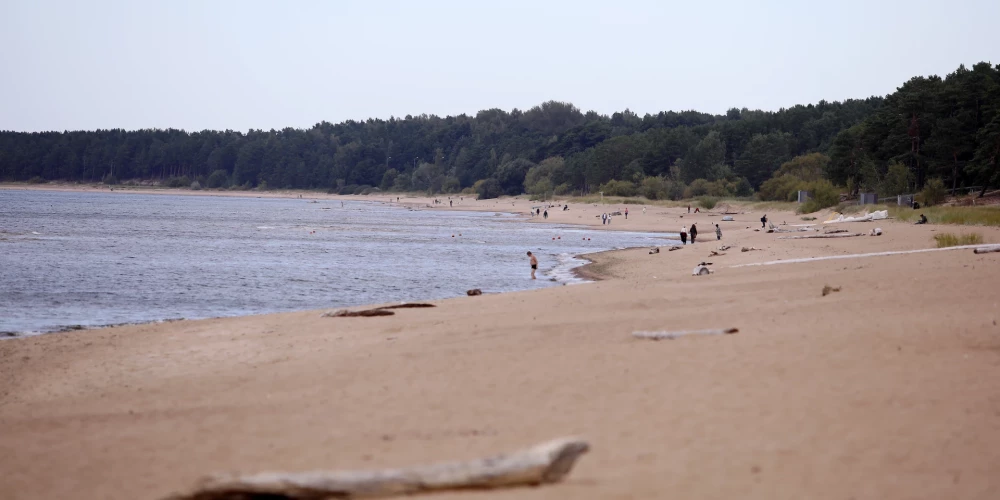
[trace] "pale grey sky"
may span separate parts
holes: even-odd
[[[1000,1],[853,0],[836,2],[778,0],[740,1],[570,0],[424,1],[148,1],[0,0],[0,130],[71,130],[104,128],[263,129],[311,126],[318,122],[422,114],[471,114],[487,108],[525,109],[552,98],[606,114],[629,108],[639,114],[691,109],[718,114],[733,106],[772,110],[797,104],[889,94],[911,76],[950,73],[962,63],[1000,62],[1000,42],[995,38]]]

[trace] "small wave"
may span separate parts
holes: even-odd
[[[258,226],[255,228],[263,230],[271,229],[275,229],[275,227],[273,226]]]
[[[587,260],[579,258],[572,254],[566,253],[561,253],[556,256],[557,264],[546,274],[556,281],[566,284],[575,284],[586,283],[590,281],[581,278],[573,271],[589,262]]]

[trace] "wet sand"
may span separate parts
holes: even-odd
[[[63,498],[104,499],[157,498],[186,488],[202,475],[214,472],[388,467],[482,456],[569,434],[585,437],[593,446],[564,483],[540,488],[447,494],[451,499],[548,498],[997,498],[1000,489],[1000,255],[961,250],[745,267],[730,266],[775,260],[931,248],[935,232],[979,232],[988,243],[1000,243],[1000,229],[877,222],[838,225],[859,233],[881,226],[884,236],[834,239],[778,240],[777,235],[755,232],[761,213],[735,215],[719,243],[708,227],[722,218],[716,214],[688,215],[684,209],[630,207],[629,221],[617,216],[610,229],[675,231],[694,220],[702,231],[698,243],[673,252],[636,249],[595,254],[587,271],[604,279],[592,284],[434,301],[436,308],[399,310],[393,317],[325,318],[317,311],[112,328],[0,341],[0,490],[10,499]],[[740,333],[655,342],[631,338],[634,330],[673,330],[736,327]],[[571,205],[569,212],[552,211],[547,222],[601,224],[596,216],[609,207]],[[522,212],[537,202],[472,202],[455,208]],[[714,275],[691,277],[691,269],[702,260],[713,261]],[[768,214],[773,222],[803,223],[794,213]],[[708,257],[720,244],[735,245],[726,255]],[[426,209],[426,200],[410,199],[413,208]],[[842,289],[823,297],[824,284]]]

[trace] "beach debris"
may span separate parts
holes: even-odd
[[[467,295],[470,296],[478,296],[482,295],[482,290],[477,288],[478,289],[473,289],[467,290]]]
[[[719,251],[724,251],[728,250],[734,247],[731,245],[723,245],[718,248]]]
[[[752,247],[742,247],[741,251],[744,252],[757,251],[764,250],[754,247],[750,246]]]
[[[694,276],[707,275],[714,272],[707,267],[713,264],[709,262],[702,262],[696,266],[693,270],[692,275]]]
[[[816,217],[806,216],[805,216],[800,218],[800,219],[804,221],[813,221],[818,219]]]
[[[870,231],[869,235],[872,236],[881,236],[882,234],[882,229],[880,228],[874,228]]]
[[[682,336],[695,335],[723,335],[734,334],[740,331],[736,328],[725,328],[723,329],[709,329],[697,330],[675,331],[635,331],[631,334],[636,338],[654,340],[656,341],[665,339],[672,340]]]
[[[725,221],[734,221],[734,218],[731,216],[727,216],[729,215],[725,216],[720,220]]]
[[[355,311],[344,309],[324,312],[321,317],[364,317],[387,316],[396,314],[391,309],[414,308],[423,308],[436,307],[435,305],[426,303],[402,303],[397,305],[383,306],[370,309]]]
[[[490,489],[540,485],[560,482],[570,472],[578,458],[589,450],[589,443],[575,438],[564,438],[546,442],[530,448],[492,457],[459,462],[442,463],[396,469],[369,470],[321,471],[291,473],[269,472],[247,475],[215,475],[203,479],[189,492],[168,497],[167,500],[223,500],[261,498],[271,498],[287,500],[316,500],[328,498],[381,498],[451,490]]]
[[[668,251],[673,251],[682,249],[682,247],[680,246],[673,246],[669,248]]]
[[[726,253],[717,251],[711,251],[710,253],[710,257],[715,256],[719,256],[726,255]]]
[[[650,248],[649,253],[651,255],[660,253],[660,249],[657,247],[655,247],[651,249]]]
[[[385,316],[394,315],[394,311],[379,309],[372,309],[357,311],[351,311],[343,309],[323,313],[321,317],[362,317]]]
[[[862,236],[862,233],[845,233],[843,234],[817,234],[813,235],[791,236],[781,236],[777,239],[806,239],[829,238],[834,238],[853,237]]]
[[[383,306],[375,309],[382,310],[390,309],[413,308],[428,308],[437,307],[433,304],[425,303],[402,303],[397,305]]]
[[[1000,252],[1000,245],[990,245],[992,246],[987,246],[976,248],[974,249],[974,253],[977,254],[993,253]]]
[[[841,291],[841,287],[832,287],[828,285],[825,285],[822,290],[822,296],[826,296],[831,293],[835,292],[839,292]]]
[[[846,229],[834,229],[832,230],[828,230],[824,231],[824,234],[830,234],[847,233],[850,231]]]

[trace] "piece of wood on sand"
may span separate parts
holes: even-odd
[[[1000,252],[1000,245],[994,245],[990,246],[986,246],[973,249],[975,254],[980,254]]]
[[[503,455],[461,462],[444,463],[397,469],[343,471],[323,471],[292,473],[265,473],[237,476],[213,476],[204,479],[190,492],[168,497],[167,500],[216,500],[253,499],[314,500],[338,498],[381,498],[451,490],[504,488],[555,483],[563,479],[571,470],[578,458],[589,450],[588,442],[573,438],[563,438],[540,444],[534,447]]]
[[[697,330],[675,331],[635,331],[631,334],[636,338],[653,340],[674,339],[682,336],[695,335],[721,335],[734,334],[740,331],[736,328],[726,328],[724,329],[709,329]]]
[[[862,233],[845,233],[843,234],[817,234],[813,235],[791,236],[781,236],[776,239],[805,239],[828,238],[834,238],[853,237],[862,236]]]

